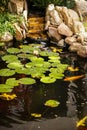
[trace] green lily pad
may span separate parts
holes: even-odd
[[[23,66],[23,64],[21,62],[17,61],[13,62],[12,62],[7,65],[8,68],[13,69],[22,68]]]
[[[8,78],[6,81],[6,85],[12,85],[14,88],[14,86],[18,86],[19,85],[18,80],[17,80],[14,78]]]
[[[5,84],[0,84],[0,93],[11,92],[13,87],[9,85]]]
[[[61,103],[55,100],[49,100],[47,101],[46,101],[44,105],[50,107],[55,108],[53,107],[58,107],[59,105]]]
[[[17,57],[25,59],[27,58],[28,59],[33,56],[31,54],[21,53],[17,55]]]
[[[43,58],[39,57],[40,58],[36,57],[30,57],[30,59],[33,63],[34,62],[38,63],[36,62],[41,63],[45,60]]]
[[[0,72],[0,76],[11,76],[15,74],[15,71],[14,70],[6,69],[1,69]]]
[[[42,51],[40,52],[40,56],[45,56],[45,57],[49,56],[48,52],[49,53],[46,49],[46,51]]]
[[[31,53],[29,54],[33,53],[34,49],[34,48],[28,45],[22,45],[21,48],[21,52],[27,53]]]
[[[61,57],[57,56],[53,55],[55,56],[49,56],[48,58],[52,60],[59,60],[60,58]]]
[[[57,79],[62,79],[64,76],[64,74],[55,72],[56,73],[52,72],[54,73],[50,73],[49,76]]]
[[[6,56],[2,56],[2,60],[5,61],[7,62],[5,63],[9,63],[14,61],[18,61],[18,57],[15,55],[4,55]]]
[[[30,85],[35,83],[36,82],[35,79],[29,78],[25,78],[27,77],[23,78],[22,78],[18,80],[20,84]]]
[[[30,73],[29,69],[22,67],[23,68],[19,68],[15,69],[15,73],[16,72],[19,74],[23,74],[30,75]]]
[[[13,48],[8,48],[7,51],[8,53],[15,54],[20,53],[20,49],[12,47]]]
[[[47,76],[43,77],[40,79],[41,82],[46,83],[54,83],[56,80],[57,79]]]

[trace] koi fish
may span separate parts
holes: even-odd
[[[85,126],[85,121],[87,118],[87,116],[86,116],[78,122],[77,123],[76,127],[77,125],[77,127],[84,126]]]
[[[79,75],[77,76],[67,77],[63,80],[66,81],[71,81],[76,80],[80,78],[84,77],[84,75]]]
[[[73,72],[75,71],[79,71],[78,67],[74,68],[70,66],[69,65],[68,70],[69,70]]]

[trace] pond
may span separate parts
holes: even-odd
[[[1,52],[0,61],[0,70],[1,70],[6,68],[10,69],[10,72],[15,70],[16,71],[9,74],[9,71],[4,72],[6,71],[3,70],[3,72],[0,71],[0,95],[4,94],[2,93],[11,94],[9,95],[15,94],[16,97],[11,100],[13,98],[11,97],[7,100],[7,96],[1,96],[0,99],[0,129],[2,130],[13,129],[15,130],[15,128],[19,130],[22,126],[20,128],[16,127],[19,124],[24,124],[27,122],[30,124],[32,121],[39,122],[46,120],[48,121],[51,119],[59,119],[57,123],[60,123],[60,120],[63,119],[62,124],[67,123],[66,125],[68,126],[68,122],[67,121],[66,123],[67,117],[71,123],[72,119],[77,130],[76,124],[77,122],[78,121],[86,116],[87,116],[87,63],[86,59],[82,58],[78,56],[74,53],[70,53],[66,51],[68,50],[66,49],[61,50],[59,47],[59,49],[54,46],[52,46],[48,47],[43,41],[41,44],[31,44],[27,42],[23,42],[25,43],[20,43],[16,46],[10,47],[12,49],[1,47],[1,50],[3,50],[3,55]],[[50,72],[53,74],[50,75],[53,75],[55,70],[57,72],[56,68],[61,71],[58,71],[59,75],[56,74],[56,81],[55,79],[55,75],[50,78],[48,78],[48,76]],[[44,74],[46,75],[48,79],[42,79],[41,81],[40,77]],[[2,89],[2,84],[6,85],[8,81],[9,87],[4,86]],[[22,71],[23,67],[28,68],[27,71]],[[37,71],[31,66],[36,66],[38,67]],[[28,127],[25,128],[28,129],[33,130],[32,126]],[[81,127],[82,128],[87,129],[87,123],[86,125]],[[28,82],[26,78],[31,78],[31,76],[33,80],[28,79]],[[38,126],[35,130],[40,129],[40,126]],[[13,55],[17,56],[15,60],[15,58],[15,57],[10,57]],[[51,101],[51,103],[47,104],[47,101]],[[32,67],[33,70],[30,74],[30,71]],[[15,61],[16,65],[12,64]],[[56,49],[56,50],[55,54],[53,51]],[[43,56],[45,60],[43,63]],[[37,60],[35,59],[40,58],[42,59]],[[17,61],[18,60],[22,61],[21,62],[21,63]],[[40,73],[41,72],[42,69],[44,73]],[[11,55],[8,57],[6,58],[7,55]],[[31,50],[33,46],[34,50]],[[31,55],[33,53],[33,59]],[[48,63],[49,58],[50,57],[50,61]],[[34,62],[31,65],[30,62]],[[71,130],[73,126],[71,124]],[[20,67],[18,67],[22,65],[24,66]],[[41,68],[40,72],[39,71],[40,67]],[[50,56],[48,56],[49,52]],[[49,67],[51,71],[49,71]],[[19,79],[21,79],[20,81],[19,83]],[[16,66],[16,69],[15,68],[14,66]],[[9,81],[6,80],[10,79]],[[44,64],[44,66],[41,65]],[[17,79],[18,83],[16,81]],[[4,73],[5,75],[2,74]],[[11,85],[14,84],[13,86]],[[60,127],[59,130],[61,129]],[[79,127],[78,130],[80,129]],[[53,68],[53,72],[52,71]]]

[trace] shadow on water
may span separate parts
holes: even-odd
[[[87,115],[87,76],[86,76],[82,78],[74,81],[68,81],[58,80],[54,83],[50,84],[46,84],[42,83],[37,80],[37,83],[33,85],[19,85],[19,86],[14,88],[13,93],[14,93],[18,96],[17,97],[15,100],[11,101],[5,101],[0,99],[0,126],[3,126],[8,128],[12,128],[12,124],[23,124],[30,121],[30,122],[33,121],[50,119],[54,119],[59,117],[62,118],[66,117],[67,118],[74,119],[75,123],[76,123],[77,120],[82,118]],[[61,61],[62,63],[66,63],[72,66],[80,68],[79,69],[79,71],[75,72],[71,72],[67,70],[65,73],[65,76],[73,76],[77,75],[86,74],[87,72],[87,63],[86,61],[87,59],[83,59],[79,57],[75,54],[65,52],[60,55],[61,57]],[[50,99],[56,100],[60,102],[60,105],[57,107],[53,108],[45,106],[44,104],[47,100],[51,100]],[[41,117],[37,119],[37,118],[31,116],[31,113],[37,113],[41,114]],[[0,82],[3,83],[5,79],[2,77],[0,77]],[[0,66],[2,69],[3,65],[3,61]]]

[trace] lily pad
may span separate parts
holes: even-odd
[[[19,85],[18,80],[17,80],[14,78],[8,78],[6,81],[7,86],[8,85],[12,85],[14,88],[14,86],[18,86]]]
[[[23,64],[21,62],[17,61],[13,62],[12,62],[7,65],[8,68],[13,69],[22,68],[23,66]]]
[[[50,73],[49,76],[57,79],[62,79],[64,76],[64,74],[60,73],[55,72],[57,73],[52,72],[54,73]]]
[[[20,84],[30,85],[35,83],[36,82],[35,79],[29,78],[25,78],[27,77],[23,78],[22,78],[18,80]]]
[[[4,55],[6,56],[2,56],[2,60],[5,61],[7,62],[5,63],[9,63],[14,61],[18,61],[18,57],[15,55]]]
[[[0,84],[0,93],[11,92],[13,87],[6,84]]]
[[[15,74],[15,71],[14,70],[6,69],[1,69],[0,72],[0,76],[11,76]]]
[[[13,48],[8,48],[7,51],[8,53],[15,54],[20,53],[20,49],[12,47]]]
[[[55,108],[53,107],[58,107],[59,105],[61,103],[55,100],[49,100],[47,101],[46,101],[44,105],[50,107]]]
[[[22,67],[23,68],[18,68],[14,70],[19,74],[23,74],[30,75],[30,70],[26,68]]]
[[[44,76],[46,77],[42,77],[40,80],[41,82],[46,83],[53,83],[57,80],[56,79],[49,76]]]
[[[21,53],[17,55],[17,57],[25,59],[28,58],[28,59],[33,56],[31,54]]]
[[[30,59],[33,63],[34,62],[38,63],[36,62],[41,63],[45,60],[43,58],[39,57],[40,58],[36,57],[30,57]]]

